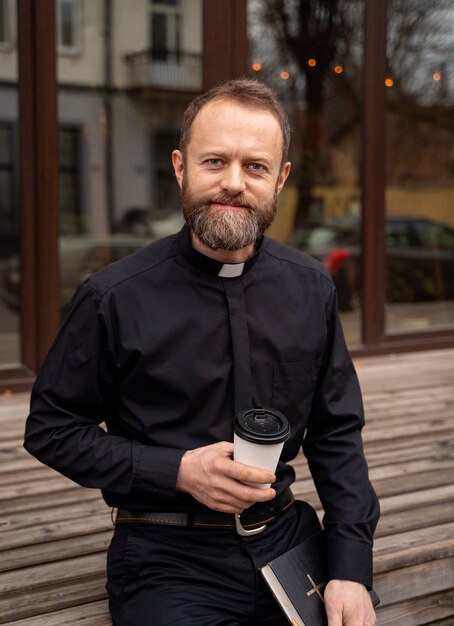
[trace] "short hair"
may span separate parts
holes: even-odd
[[[204,105],[214,100],[231,100],[250,108],[260,108],[271,112],[277,120],[281,128],[283,139],[283,147],[282,164],[287,160],[291,133],[289,119],[280,102],[275,91],[263,83],[253,79],[242,78],[227,81],[216,86],[206,92],[199,95],[192,101],[184,112],[181,130],[179,150],[184,154],[190,139],[191,128],[195,118]]]

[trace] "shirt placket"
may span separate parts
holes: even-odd
[[[234,389],[234,412],[235,416],[240,410],[249,409],[252,405],[252,389],[250,355],[249,337],[247,319],[246,305],[243,285],[241,279],[224,279],[224,287],[228,305],[233,357]]]

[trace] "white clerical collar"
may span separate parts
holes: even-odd
[[[245,265],[244,261],[243,263],[227,264],[223,264],[218,272],[218,276],[224,278],[232,278],[237,277],[242,275]]]
[[[190,234],[187,225],[185,224],[177,237],[177,245],[184,258],[192,265],[216,277],[225,278],[237,278],[244,275],[253,267],[260,256],[260,250],[265,238],[261,237],[256,243],[256,252],[244,262],[240,263],[223,263],[205,255],[192,247],[190,240]]]

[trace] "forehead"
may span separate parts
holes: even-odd
[[[188,148],[193,149],[206,148],[210,146],[242,146],[243,148],[258,149],[277,152],[280,158],[282,153],[283,143],[282,131],[279,122],[272,112],[263,108],[255,108],[244,105],[232,100],[213,100],[204,105],[197,114],[192,124]]]

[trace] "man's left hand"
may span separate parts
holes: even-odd
[[[365,586],[356,582],[344,580],[332,580],[327,584],[324,595],[324,600],[328,618],[328,626],[374,626],[376,622],[376,617],[369,594]]]

